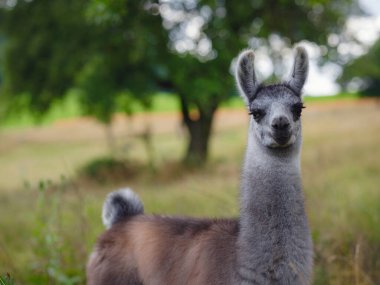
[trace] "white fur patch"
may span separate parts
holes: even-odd
[[[142,203],[137,195],[129,188],[125,188],[112,192],[108,195],[104,203],[102,213],[102,219],[103,223],[107,229],[111,227],[114,222],[115,224],[115,219],[121,214],[116,211],[120,211],[120,209],[114,207],[113,202],[115,197],[121,197],[130,207],[130,211],[136,213],[143,212],[143,207]]]

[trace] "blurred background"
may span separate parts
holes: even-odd
[[[0,0],[0,275],[5,283],[11,284],[6,274],[10,274],[16,284],[85,284],[85,264],[97,237],[102,231],[101,206],[108,192],[124,186],[132,187],[141,197],[148,213],[219,217],[238,216],[239,175],[246,142],[248,115],[236,91],[232,75],[237,54],[242,48],[252,47],[256,53],[256,69],[259,79],[271,82],[283,79],[289,74],[293,57],[293,46],[298,43],[306,47],[310,56],[310,72],[304,95],[306,107],[303,118],[304,137],[302,170],[306,204],[315,246],[314,284],[380,284],[380,100],[380,2],[376,0],[240,0],[163,0],[159,1],[113,0]]]

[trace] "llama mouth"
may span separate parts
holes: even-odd
[[[291,134],[287,134],[289,133],[285,134],[273,134],[273,136],[272,136],[276,143],[281,146],[286,146],[289,141],[291,137]]]

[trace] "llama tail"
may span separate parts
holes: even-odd
[[[139,198],[130,188],[124,188],[119,190],[112,192],[108,195],[103,205],[102,218],[103,223],[108,230],[113,224],[121,221],[126,218],[141,214],[143,214],[144,210],[143,205]]]

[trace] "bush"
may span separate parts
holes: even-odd
[[[79,171],[79,177],[82,178],[92,180],[103,183],[114,181],[118,181],[127,179],[133,177],[138,173],[138,169],[140,168],[136,162],[133,163],[129,161],[121,159],[117,159],[112,157],[101,157],[89,162],[82,167]]]

